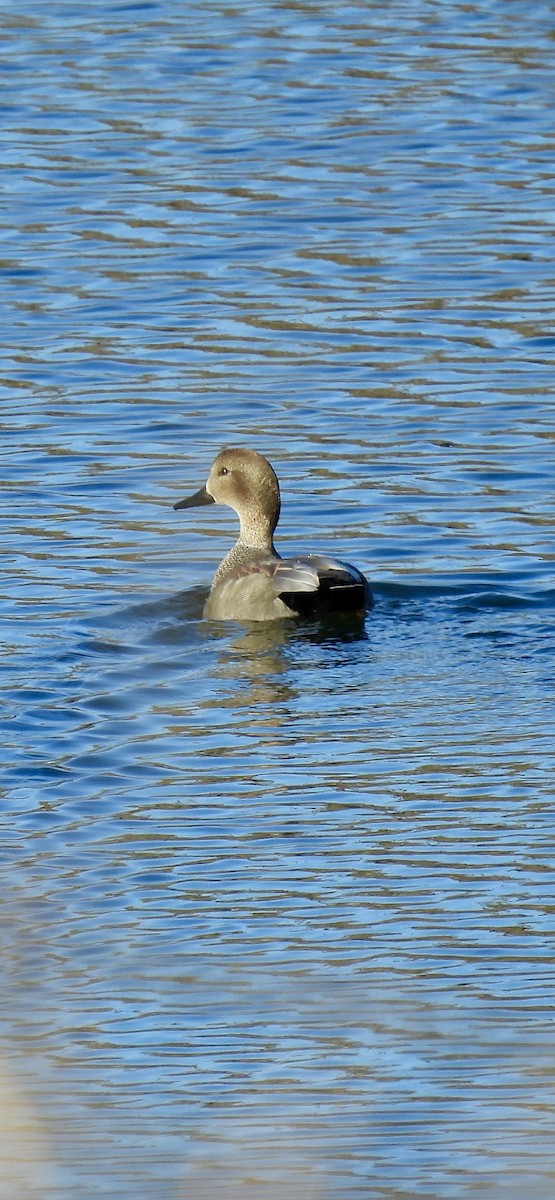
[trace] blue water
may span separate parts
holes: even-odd
[[[554,882],[554,547],[553,5],[520,3],[264,4],[67,4],[4,6],[2,229],[3,632],[0,987],[0,1199],[311,1200],[548,1200],[555,1190]],[[201,609],[215,567],[235,537],[235,515],[217,507],[174,513],[173,502],[204,483],[213,456],[223,444],[250,445],[270,457],[283,485],[279,549],[329,551],[358,565],[372,581],[375,605],[364,621],[209,624]]]

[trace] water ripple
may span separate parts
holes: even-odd
[[[0,1112],[8,1135],[0,1160],[6,1197],[211,1197],[324,1200],[552,1196],[554,1175],[552,985],[553,632],[552,6],[505,4],[258,5],[81,4],[56,3],[4,12],[3,355],[0,426],[4,453],[2,863]],[[235,533],[234,515],[215,509],[177,521],[173,501],[202,484],[215,451],[225,444],[250,444],[271,457],[283,485],[279,548],[335,552],[359,564],[372,581],[375,605],[364,621],[208,625],[201,614],[211,575]]]

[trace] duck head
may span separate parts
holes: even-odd
[[[247,544],[265,549],[272,545],[272,537],[279,518],[280,508],[280,496],[278,480],[269,462],[257,452],[249,449],[233,448],[221,451],[214,461],[206,484],[192,495],[176,503],[173,508],[180,509],[218,503],[231,507],[239,517],[241,529],[240,539]]]

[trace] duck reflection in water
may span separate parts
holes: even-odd
[[[284,559],[277,554],[273,539],[280,512],[280,492],[277,477],[269,462],[253,449],[224,449],[215,459],[205,486],[192,495],[174,504],[176,509],[219,503],[229,505],[237,514],[241,523],[238,540],[216,571],[204,609],[204,617],[217,620],[266,621],[309,614],[364,612],[371,604],[370,589],[364,576],[356,567],[337,559],[315,553]]]

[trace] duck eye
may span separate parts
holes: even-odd
[[[218,472],[219,476],[224,476],[228,475],[228,468],[226,467],[221,467]]]

